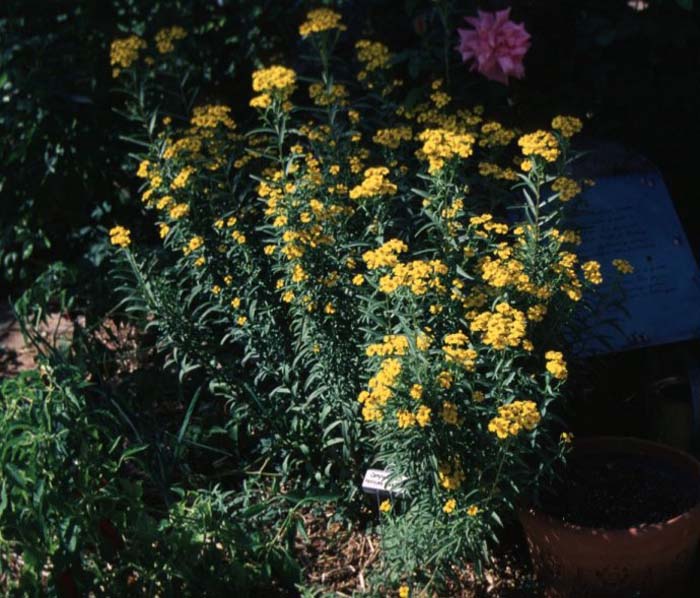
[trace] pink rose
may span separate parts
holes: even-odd
[[[465,19],[474,29],[457,29],[461,40],[456,49],[461,55],[463,61],[473,60],[471,70],[476,70],[489,79],[508,85],[508,77],[523,78],[525,73],[523,59],[530,46],[530,36],[522,23],[516,23],[510,20],[510,8],[493,13],[478,11],[478,17],[469,17]]]

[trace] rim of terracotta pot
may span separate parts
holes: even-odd
[[[690,454],[670,446],[656,442],[632,437],[616,436],[596,436],[575,439],[573,449],[592,453],[612,449],[624,452],[634,453],[651,454],[662,457],[669,457],[672,462],[680,466],[696,479],[696,483],[700,488],[700,461]],[[564,530],[570,534],[579,534],[589,536],[593,534],[624,537],[644,535],[661,531],[670,527],[682,524],[687,521],[695,519],[700,528],[700,498],[694,506],[680,514],[660,522],[652,523],[644,523],[637,526],[619,528],[589,527],[571,523],[556,517],[532,506],[527,506],[519,508],[521,516],[534,519],[545,520],[550,526]]]

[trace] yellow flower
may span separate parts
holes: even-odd
[[[581,191],[580,185],[575,181],[567,177],[558,177],[552,184],[552,190],[558,194],[561,201],[566,202],[578,195]]]
[[[190,208],[187,203],[178,203],[170,208],[169,213],[170,218],[174,220],[178,220],[183,217],[189,214]]]
[[[236,124],[230,116],[231,108],[225,105],[218,105],[207,105],[195,107],[190,121],[193,126],[206,129],[216,128],[219,124],[230,130],[236,129]]]
[[[574,435],[571,433],[566,432],[562,432],[560,436],[560,441],[565,444],[569,444],[573,441]]]
[[[132,64],[138,60],[140,50],[144,49],[148,46],[145,41],[136,35],[132,35],[126,38],[115,39],[111,44],[110,51],[110,65],[114,67],[112,73],[113,77],[118,77],[122,68],[129,68]]]
[[[328,315],[330,315],[335,314],[336,310],[332,303],[328,302],[324,307],[324,313]]]
[[[476,516],[479,512],[480,510],[478,506],[474,505],[470,505],[467,509],[467,515],[471,517],[472,517]]]
[[[235,309],[239,308],[241,304],[241,300],[239,297],[235,297],[235,298],[231,300],[231,307]]]
[[[447,514],[451,514],[455,509],[457,504],[455,499],[453,498],[449,498],[445,503],[442,510]]]
[[[350,190],[349,197],[355,200],[363,198],[377,197],[384,195],[391,195],[397,192],[397,186],[386,178],[389,173],[389,169],[384,166],[365,169],[363,182]]]
[[[128,247],[131,243],[130,234],[130,230],[124,227],[118,225],[109,230],[110,242],[111,244],[119,247],[124,248]]]
[[[258,93],[271,94],[286,99],[292,93],[296,80],[296,73],[291,69],[278,65],[274,65],[270,67],[259,69],[253,73],[252,80],[252,86],[254,91]]]
[[[477,403],[483,402],[485,399],[485,395],[483,391],[477,391],[479,390],[472,392],[472,400]]]
[[[184,188],[187,184],[190,177],[195,171],[194,167],[186,166],[179,172],[171,184],[171,189],[179,189]]]
[[[410,588],[406,585],[401,585],[399,589],[398,594],[399,598],[409,598],[410,594]]]
[[[169,225],[165,223],[159,223],[159,235],[161,239],[164,239],[167,235],[169,233],[170,229]]]
[[[356,274],[352,279],[352,281],[353,285],[357,286],[361,286],[363,284],[365,280],[363,275],[361,274]]]
[[[449,401],[443,401],[442,408],[440,415],[443,421],[448,424],[455,425],[457,424],[459,419],[458,412],[456,404]]]
[[[612,264],[620,273],[625,274],[630,274],[634,272],[634,268],[628,260],[622,259],[613,259]]]
[[[421,427],[425,427],[430,423],[431,417],[431,409],[425,405],[421,405],[418,410],[418,412],[416,415],[416,420],[417,424]]]
[[[386,68],[391,58],[391,54],[386,46],[379,42],[374,42],[367,40],[360,40],[355,44],[356,54],[358,59],[363,65],[363,70],[357,78],[361,80],[365,78],[367,73],[376,70]]]
[[[597,285],[601,284],[603,282],[603,278],[600,269],[600,264],[596,261],[592,260],[582,264],[582,269],[584,276],[584,278],[592,284]]]
[[[248,320],[246,316],[239,316],[236,321],[238,325],[238,326],[242,327],[243,326],[247,323]]]
[[[275,252],[276,248],[276,246],[272,245],[266,245],[263,250],[266,255],[271,255]]]
[[[556,137],[548,131],[539,130],[530,134],[524,135],[517,141],[524,156],[539,156],[548,162],[554,162],[559,156],[560,152],[558,143]]]
[[[382,501],[379,507],[380,511],[384,513],[388,513],[391,509],[392,507],[391,503],[388,499],[383,501]]]
[[[299,30],[299,34],[303,37],[313,34],[336,29],[339,31],[346,31],[346,26],[341,22],[342,16],[334,11],[327,8],[321,8],[310,11],[307,15],[305,22],[300,25]]]
[[[418,139],[423,142],[420,152],[420,156],[427,159],[429,163],[428,173],[433,174],[442,169],[446,161],[457,157],[465,159],[471,156],[473,152],[473,145],[475,141],[475,137],[468,133],[456,133],[446,129],[440,128],[435,129],[427,129],[418,135]]]
[[[546,369],[555,379],[564,380],[567,378],[568,374],[567,366],[562,353],[557,351],[549,351],[545,353],[546,365]]]
[[[218,285],[214,285],[211,289],[212,294],[217,295],[219,295],[221,292],[221,287]]]
[[[420,384],[413,384],[409,392],[410,395],[412,399],[418,400],[422,397],[423,391],[423,386]]]
[[[564,116],[560,115],[553,118],[551,123],[552,129],[559,130],[563,137],[569,138],[583,129],[583,123],[579,118],[571,116]]]
[[[155,40],[157,49],[159,53],[164,54],[172,52],[174,49],[174,41],[184,39],[187,35],[186,31],[181,27],[177,26],[173,26],[173,27],[161,29],[156,33]]]
[[[454,379],[453,375],[447,371],[443,371],[438,374],[437,379],[438,384],[441,388],[448,389],[452,386]]]
[[[498,408],[498,416],[491,419],[488,425],[488,430],[496,435],[500,439],[504,439],[510,436],[517,436],[522,429],[530,431],[536,427],[541,419],[541,415],[537,408],[537,404],[532,401],[514,401]]]

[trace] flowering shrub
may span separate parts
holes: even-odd
[[[322,9],[310,12],[299,32],[315,52],[316,78],[303,78],[284,64],[273,64],[253,72],[251,108],[258,123],[244,127],[222,103],[200,103],[188,115],[162,114],[150,106],[141,117],[155,130],[135,174],[143,180],[142,203],[151,214],[165,249],[132,248],[130,232],[117,225],[109,234],[118,251],[118,272],[131,307],[151,313],[151,325],[184,376],[198,369],[229,406],[231,436],[237,439],[243,464],[283,477],[289,488],[320,486],[339,490],[351,501],[366,465],[378,461],[401,483],[402,500],[381,504],[385,551],[383,580],[407,594],[410,584],[430,584],[458,558],[488,559],[487,541],[520,494],[546,476],[566,445],[552,412],[568,374],[563,337],[585,293],[603,282],[599,263],[578,258],[579,233],[561,228],[564,209],[588,183],[571,177],[571,139],[583,126],[577,117],[557,116],[548,129],[526,133],[487,118],[482,106],[457,106],[441,80],[435,80],[417,103],[404,103],[390,50],[378,40],[357,40],[355,74],[332,61],[335,44],[345,28],[339,14]],[[129,67],[141,58],[163,68],[142,39],[115,40],[112,57],[135,107],[156,83],[152,76]]]

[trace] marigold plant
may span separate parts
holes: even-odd
[[[175,127],[169,121],[154,132],[134,173],[143,180],[142,199],[166,251],[140,246],[121,226],[111,230],[132,301],[140,301],[183,373],[201,369],[229,407],[230,426],[246,448],[242,459],[260,469],[283,476],[290,487],[322,486],[340,490],[350,503],[356,499],[364,468],[378,462],[401,484],[401,498],[380,505],[384,549],[383,580],[405,596],[412,585],[429,584],[459,558],[488,559],[487,543],[520,494],[548,473],[565,448],[552,414],[567,377],[565,331],[586,293],[604,281],[600,263],[577,256],[580,234],[564,227],[564,210],[581,194],[584,184],[572,174],[572,138],[583,126],[575,116],[556,116],[550,128],[527,133],[487,118],[483,106],[457,106],[441,80],[433,81],[419,101],[405,102],[389,49],[377,40],[356,41],[357,65],[337,64],[330,58],[344,27],[340,14],[321,8],[310,13],[298,31],[315,53],[303,79],[285,63],[265,65],[252,73],[250,114],[238,118],[222,103],[198,103]],[[112,63],[133,76],[132,98],[154,81],[139,73],[137,60],[148,46],[128,38],[114,49]],[[173,27],[155,41],[159,49],[185,36]],[[618,259],[615,268],[630,273],[631,265]],[[158,122],[152,107],[146,122]]]

